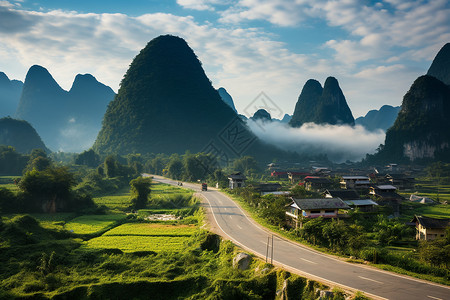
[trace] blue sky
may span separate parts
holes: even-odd
[[[161,34],[172,34],[184,37],[200,59],[208,76],[216,88],[224,86],[234,99],[238,111],[243,112],[256,96],[263,92],[276,102],[282,112],[291,114],[304,83],[312,77],[323,83],[329,75],[337,78],[356,119],[371,109],[379,109],[383,104],[400,105],[403,96],[417,77],[425,73],[439,49],[450,40],[450,2],[445,0],[419,1],[390,0],[376,1],[350,0],[339,1],[323,0],[312,1],[300,0],[168,0],[164,1],[146,0],[111,1],[27,0],[0,0],[0,71],[5,72],[10,79],[24,80],[28,68],[35,63],[46,67],[64,90],[70,88],[76,74],[91,73],[100,81],[118,90],[121,79],[135,55],[152,39]]]

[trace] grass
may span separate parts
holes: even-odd
[[[97,205],[101,206],[103,205],[113,210],[117,210],[124,211],[128,210],[131,204],[130,193],[130,189],[129,187],[125,187],[110,195],[107,195],[93,198],[93,200]]]
[[[110,230],[103,235],[106,236],[190,236],[198,232],[198,227],[191,225],[174,225],[146,223],[127,223]]]
[[[450,218],[450,205],[440,204],[436,205],[432,204],[425,204],[417,203],[406,201],[402,202],[402,213],[401,220],[406,221],[410,221],[415,215],[419,215],[427,217],[436,218]]]
[[[119,249],[124,252],[151,251],[155,252],[170,251],[183,251],[186,244],[197,231],[198,233],[198,227],[189,225],[180,225],[176,226],[172,225],[145,223],[127,223],[110,230],[100,237],[89,240],[86,244],[86,248]]]
[[[16,192],[19,190],[17,185],[13,182],[15,178],[20,178],[20,176],[0,176],[0,188],[6,188],[14,192]]]
[[[119,221],[125,219],[125,215],[121,214],[110,214],[106,215],[84,215],[73,219],[66,223],[64,227],[65,229],[78,234],[90,234],[98,232],[105,229]]]
[[[416,184],[414,190],[418,193],[416,195],[430,198],[434,200],[439,199],[440,202],[446,201],[450,201],[450,185],[446,184],[440,184],[439,186],[434,182],[429,180],[423,179],[419,179]],[[408,198],[411,193],[400,193]]]

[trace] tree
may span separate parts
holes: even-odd
[[[131,190],[130,188],[131,196],[132,206],[134,209],[138,209],[145,208],[147,204],[149,195],[150,195],[151,191],[150,186],[151,188],[151,178],[149,177],[139,177],[137,178],[130,181]]]
[[[244,156],[240,158],[239,158],[234,161],[233,166],[234,170],[237,171],[241,172],[247,175],[250,175],[251,173],[255,173],[259,171],[258,164],[254,157],[248,156]]]
[[[190,181],[203,180],[214,173],[214,172],[218,167],[218,163],[216,157],[210,154],[201,153],[193,154],[186,153],[183,159],[184,173],[184,178]]]
[[[110,155],[106,157],[104,163],[104,172],[106,176],[106,177],[111,178],[118,176],[117,172],[118,174],[117,162],[113,155]]]
[[[100,161],[100,157],[96,152],[91,149],[83,152],[75,157],[75,164],[81,165],[85,165],[89,167],[96,167],[99,165]]]
[[[28,163],[24,171],[26,172],[29,171],[33,170],[42,171],[50,167],[52,163],[51,159],[47,156],[46,152],[41,149],[33,149],[31,153],[29,158]]]
[[[26,199],[25,203],[26,207],[22,208],[26,211],[42,211],[47,212],[66,211],[73,208],[73,196],[71,192],[72,187],[75,186],[76,182],[73,176],[66,167],[50,167],[42,171],[34,170],[26,172],[19,182],[19,188],[23,195]]]
[[[23,169],[25,168],[27,163],[28,157],[16,152],[15,148],[11,146],[6,146],[0,145],[0,174],[11,175],[15,175],[22,174]]]
[[[169,177],[177,180],[181,179],[183,171],[183,163],[181,159],[177,156],[172,156],[167,167],[168,169],[168,173]]]

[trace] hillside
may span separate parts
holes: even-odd
[[[0,71],[0,117],[10,116],[14,116],[17,108],[22,90],[23,84],[20,80],[10,80],[6,74]]]
[[[450,160],[450,130],[450,120],[448,116],[450,113],[450,87],[434,77],[425,75],[415,80],[409,91],[406,94],[403,99],[402,107],[394,124],[387,132],[384,148],[382,152],[383,157],[389,157],[400,160],[406,157],[413,161],[419,159],[434,159],[448,161]]]
[[[233,99],[229,93],[227,92],[225,88],[221,87],[217,90],[222,100],[227,104],[237,113],[237,111],[235,107]]]
[[[135,57],[123,79],[118,94],[108,107],[101,130],[92,149],[99,153],[183,153],[188,150],[192,152],[208,151],[212,150],[229,151],[228,157],[247,153],[270,156],[274,153],[281,154],[273,147],[263,146],[247,128],[230,106],[225,103],[211,84],[194,52],[182,38],[166,35],[151,40],[143,50]]]
[[[31,150],[38,148],[42,149],[47,152],[51,152],[49,150],[42,141],[35,129],[27,122],[22,120],[16,120],[9,117],[5,117],[0,119],[0,145],[13,146],[17,151],[25,154],[31,152]]]
[[[450,43],[446,43],[440,50],[434,59],[427,73],[427,75],[433,76],[441,81],[447,85],[450,85]]]
[[[354,125],[355,123],[353,116],[350,109],[347,104],[345,97],[336,78],[332,77],[328,77],[326,80],[323,88],[317,80],[311,79],[306,82],[301,92],[295,107],[294,113],[289,123],[292,127],[300,127],[305,123],[312,122],[318,124],[332,124],[330,125],[343,124]]]

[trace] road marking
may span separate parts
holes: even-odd
[[[427,295],[427,297],[432,298],[430,299],[442,300],[443,300],[443,299],[431,296]]]
[[[241,231],[242,229],[242,227],[238,225],[237,226]]]
[[[301,260],[308,262],[312,264],[317,264],[317,263],[304,258],[301,258]]]
[[[229,215],[229,218],[232,219],[232,217],[233,216]]]
[[[228,210],[225,206],[224,210],[227,211]]]
[[[380,284],[384,284],[382,282],[372,279],[360,276],[358,276],[359,278],[375,282]]]

